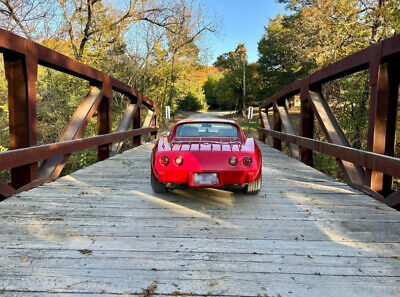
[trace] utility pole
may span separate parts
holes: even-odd
[[[245,105],[246,89],[246,53],[244,53],[243,68],[243,104],[242,111],[243,109],[243,114],[245,114]]]

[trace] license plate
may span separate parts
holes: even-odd
[[[203,185],[217,185],[218,183],[217,173],[194,173],[193,180],[194,184]]]

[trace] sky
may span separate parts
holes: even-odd
[[[285,14],[285,8],[283,4],[277,3],[273,0],[207,0],[207,5],[211,11],[214,11],[217,16],[221,17],[220,32],[218,37],[213,37],[210,47],[210,62],[213,63],[220,54],[234,50],[239,43],[244,43],[248,51],[248,62],[256,62],[258,59],[257,45],[264,32],[264,28],[268,23],[269,18],[274,18],[278,13]]]

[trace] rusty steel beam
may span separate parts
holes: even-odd
[[[367,150],[377,153],[392,156],[394,155],[396,134],[396,129],[399,94],[400,70],[400,59],[384,64],[380,64],[377,62],[371,62],[370,71],[370,84],[371,88],[370,95],[369,123],[368,127]],[[393,180],[391,176],[383,174],[382,172],[366,170],[366,182],[373,190],[381,193],[386,196],[391,193]]]
[[[310,86],[319,85],[362,70],[368,69],[371,58],[377,59],[382,62],[386,62],[391,59],[393,55],[400,52],[400,35],[396,35],[349,56],[327,66],[317,71],[303,79],[295,82],[281,90],[273,96],[269,98],[260,105],[260,107],[272,106],[273,103],[280,99],[288,98],[300,92],[302,86],[309,81]]]
[[[89,121],[98,107],[102,99],[103,95],[102,91],[98,88],[94,86],[91,86],[88,94],[87,95],[78,107],[64,130],[57,140],[57,142],[61,142],[76,139],[82,137]],[[44,161],[39,170],[39,178],[54,178],[58,177],[62,170],[68,157],[69,156],[64,155],[60,155],[50,159]]]
[[[268,110],[269,109],[265,108],[265,112],[262,111],[264,110],[260,108],[259,111],[259,126],[262,128],[271,129],[271,125],[270,121],[268,117]],[[263,142],[264,143],[266,143],[265,133],[259,133],[259,140]]]
[[[5,54],[10,53],[25,55],[29,55],[34,51],[40,65],[60,71],[88,81],[94,84],[102,84],[107,75],[99,71],[69,57],[54,51],[44,46],[31,41],[5,30],[0,29],[0,52]],[[111,84],[113,89],[130,97],[136,100],[140,95],[143,99],[143,104],[150,108],[154,108],[153,102],[145,96],[136,90],[128,86],[122,82],[114,78],[111,78]]]
[[[301,102],[300,123],[300,127],[299,132],[300,136],[308,138],[314,138],[314,113],[309,100],[309,85],[305,84],[301,89],[300,98]],[[308,148],[304,147],[300,147],[300,153],[301,161],[309,166],[313,166],[313,152]]]
[[[387,196],[383,201],[385,203],[390,206],[394,208],[396,208],[400,210],[400,191],[396,191],[398,192],[394,192]]]
[[[147,113],[143,123],[142,127],[151,127],[154,113],[152,110],[148,109],[147,108]],[[143,135],[142,138],[142,142],[146,142],[150,140],[151,139],[151,135]]]
[[[150,123],[149,127],[156,127],[157,125],[157,114],[154,110],[153,113]],[[156,130],[150,133],[150,140],[155,140],[157,137],[157,130]]]
[[[112,133],[79,139],[70,140],[27,148],[13,150],[0,153],[0,171],[6,169],[33,163],[42,160],[54,158],[54,157],[67,155],[73,152],[79,151],[95,147],[136,136],[149,134],[158,128],[141,128],[128,131]]]
[[[273,127],[275,131],[281,131],[282,129],[282,123],[278,110],[277,111],[275,104],[273,107]],[[281,151],[282,149],[282,144],[280,139],[278,138],[273,138],[273,148],[274,148]]]
[[[137,129],[141,128],[141,109],[142,107],[141,102],[136,103],[136,107],[133,113],[132,121],[133,129]],[[132,141],[133,147],[136,147],[140,145],[141,143],[141,137],[140,135],[132,138]]]
[[[291,120],[285,103],[281,103],[275,104],[275,108],[276,108],[279,114],[282,124],[283,128],[287,134],[296,135],[296,133],[293,124]],[[295,144],[290,143],[289,146],[291,150],[293,157],[300,159],[299,147]]]
[[[0,201],[4,199],[13,195],[17,194],[17,190],[11,186],[7,184],[0,181]]]
[[[349,143],[341,128],[333,114],[328,104],[320,92],[313,92],[309,91],[309,96],[312,108],[328,141],[334,144],[350,147]],[[358,165],[339,159],[336,160],[347,182],[350,183],[364,185],[364,171],[362,167]]]
[[[37,62],[37,53],[34,48],[30,47],[26,49],[27,55],[16,54],[7,52],[3,56],[4,60],[5,74],[8,84],[9,131],[9,141],[11,150],[37,145],[38,122],[37,124],[36,100]],[[11,185],[15,188],[22,187],[38,177],[38,163],[27,164],[21,167],[11,169]]]
[[[103,95],[97,108],[97,119],[98,135],[107,134],[112,133],[112,90],[110,78],[108,75],[103,82],[102,89],[102,95]],[[98,154],[97,158],[99,162],[106,159],[110,156],[110,144],[106,144],[98,147]]]
[[[400,177],[400,158],[383,155],[361,150],[350,147],[337,144],[324,142],[299,136],[289,134],[282,132],[260,128],[258,130],[272,137],[279,139],[288,143],[293,143],[310,149],[320,153],[332,156],[338,159],[344,160],[350,163],[354,163],[364,167],[383,172],[396,177]]]
[[[116,132],[118,132],[127,131],[133,118],[133,116],[136,112],[138,108],[138,104],[129,104],[125,110],[124,111],[123,116],[119,124]],[[113,142],[111,146],[111,151],[112,155],[118,154],[120,150],[122,147],[123,141],[119,141],[117,142]]]

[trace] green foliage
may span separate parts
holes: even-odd
[[[200,96],[191,92],[189,92],[183,99],[179,101],[179,109],[185,111],[198,111],[202,109],[203,107],[203,103]]]
[[[197,44],[197,40],[205,31],[213,32],[211,27],[205,28],[204,16],[200,12],[201,5],[195,7],[196,1],[183,1],[161,1],[137,3],[133,1],[126,1],[132,8],[127,15],[107,1],[94,1],[89,16],[85,0],[82,8],[78,1],[55,1],[62,19],[55,30],[59,28],[58,34],[48,36],[38,37],[35,41],[104,72],[134,87],[156,103],[160,112],[158,119],[160,125],[163,121],[165,105],[171,106],[172,115],[180,107],[194,111],[208,109],[202,87],[208,70],[200,62],[200,49],[201,43]],[[65,127],[78,106],[89,90],[89,82],[43,67],[39,67],[37,87],[38,144],[55,142]],[[0,151],[8,150],[8,122],[7,82],[3,77],[0,81]],[[92,149],[71,154],[62,174],[67,174],[97,161],[97,149]],[[127,97],[113,93],[113,132],[117,127],[121,116],[129,101]],[[88,125],[84,137],[97,135],[97,116],[96,112]],[[2,171],[0,175],[0,180],[5,181],[9,180],[9,171]],[[154,16],[153,11],[161,11],[163,15]],[[133,31],[137,37],[139,45],[132,38]],[[157,24],[151,24],[152,17],[156,17]],[[139,22],[145,22],[149,18],[147,25],[138,25]],[[40,31],[31,36],[42,36]],[[0,65],[0,72],[4,73],[3,65]],[[37,31],[43,30],[43,27],[37,27]],[[135,9],[147,9],[136,12]],[[213,26],[208,21],[206,26]],[[0,28],[7,26],[0,23]],[[29,25],[30,20],[25,21]]]
[[[219,56],[214,64],[218,68],[220,72],[209,76],[203,86],[203,90],[207,101],[211,108],[220,109],[236,109],[239,111],[243,110],[245,104],[250,101],[261,101],[260,85],[262,84],[258,63],[246,64],[245,61],[246,49],[243,44],[239,44],[235,50],[223,54]],[[246,95],[244,99],[243,95],[243,74],[245,71],[246,85]]]
[[[259,64],[259,71],[263,82],[261,93],[264,98],[268,98],[288,84],[316,70],[399,32],[400,18],[400,0],[380,1],[340,0],[278,0],[286,5],[291,14],[285,15],[278,15],[270,21],[258,46],[260,55]],[[365,149],[367,132],[369,91],[368,74],[363,71],[328,83],[323,86],[323,93],[348,139],[353,147]],[[342,178],[333,158],[315,154],[315,164],[317,168],[337,178]],[[314,136],[321,140],[325,140],[318,128]],[[400,155],[399,146],[395,154]]]

